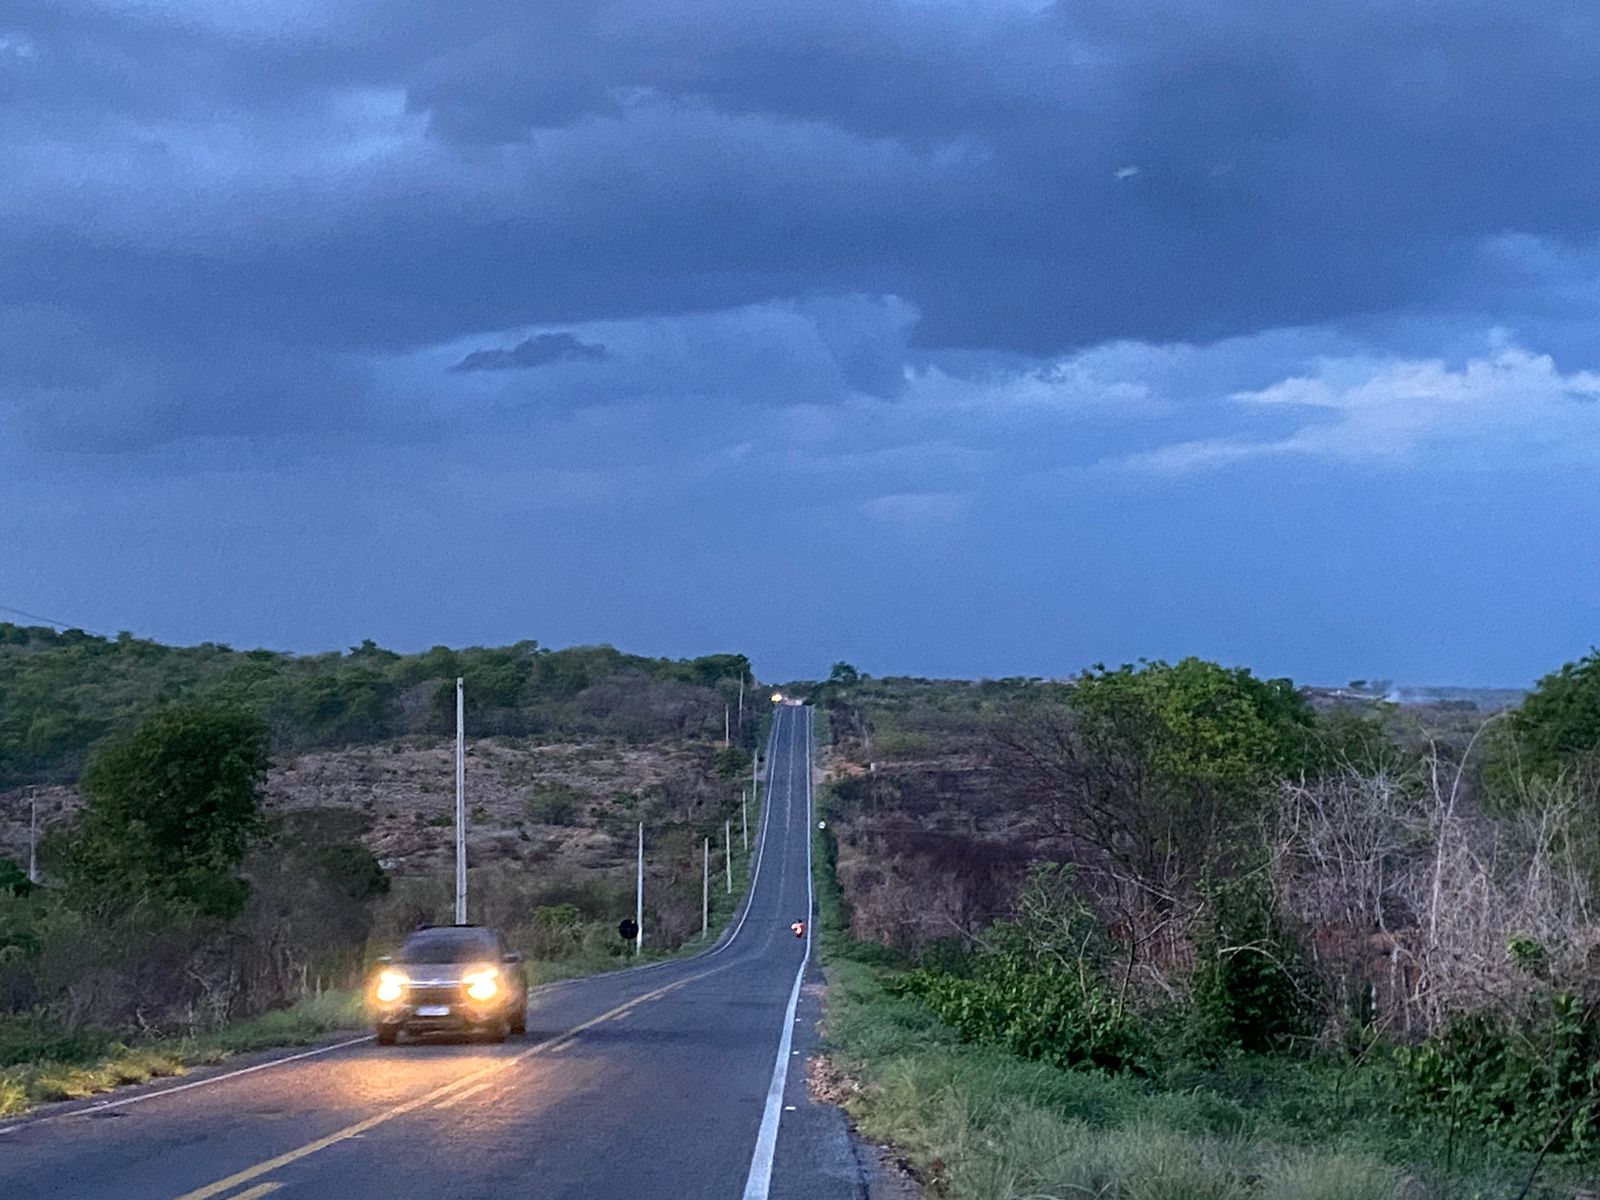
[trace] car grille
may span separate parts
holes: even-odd
[[[461,1000],[461,990],[459,985],[413,985],[408,988],[406,998],[408,1003],[415,1005],[454,1004]]]

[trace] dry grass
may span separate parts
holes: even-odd
[[[220,1062],[233,1055],[268,1048],[309,1043],[335,1032],[359,1027],[365,1019],[359,997],[350,992],[331,992],[308,998],[291,1007],[196,1037],[164,1040],[136,1046],[116,1046],[97,1061],[72,1063],[47,1061],[27,1063],[0,1070],[0,1116],[18,1115],[41,1103],[84,1098],[123,1086],[184,1073],[189,1066]]]

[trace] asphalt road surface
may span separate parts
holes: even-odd
[[[382,1048],[368,1038],[113,1095],[0,1126],[0,1196],[8,1200],[295,1200],[322,1196],[339,1200],[505,1200],[514,1196],[594,1199],[863,1197],[867,1183],[838,1110],[807,1101],[803,1068],[817,1013],[810,940],[793,937],[790,922],[810,918],[811,710],[782,705],[772,729],[757,871],[749,900],[720,944],[702,955],[540,989],[531,997],[527,1035],[501,1045],[433,1042]]]

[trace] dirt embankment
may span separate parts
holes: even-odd
[[[849,740],[836,744],[829,756],[839,881],[850,915],[852,936],[903,949],[915,949],[935,940],[970,935],[1002,914],[1038,848],[981,751],[958,740],[947,745],[931,738],[912,754],[890,755]]]

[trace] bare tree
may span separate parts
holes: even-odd
[[[1431,745],[1420,771],[1411,776],[1351,773],[1284,787],[1272,830],[1274,879],[1278,903],[1311,931],[1313,950],[1336,1004],[1328,1013],[1331,1027],[1341,1023],[1345,1000],[1366,989],[1383,1024],[1398,1033],[1424,1036],[1459,1014],[1478,1012],[1514,1015],[1551,990],[1591,991],[1600,951],[1600,929],[1593,919],[1579,814],[1594,802],[1584,792],[1593,782],[1580,776],[1525,781],[1513,813],[1488,814],[1462,804],[1461,768]]]

